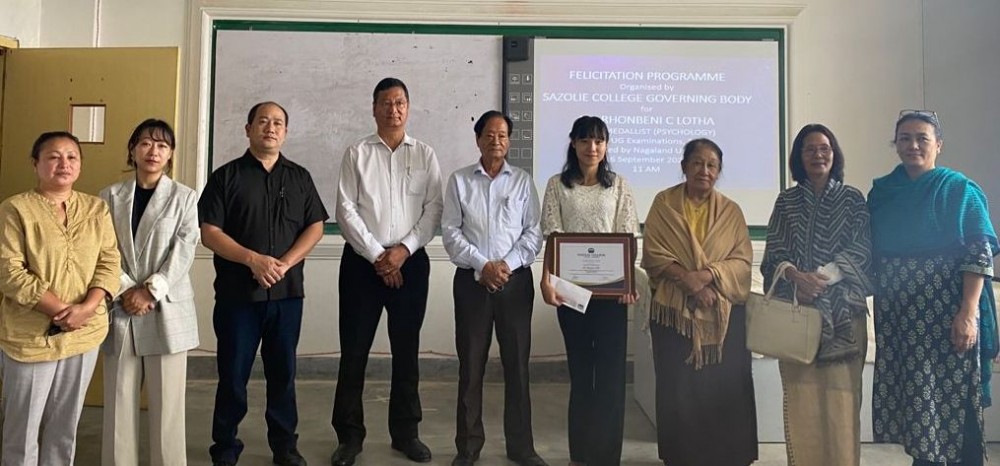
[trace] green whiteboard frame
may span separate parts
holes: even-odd
[[[250,31],[256,30],[271,31],[349,33],[365,33],[522,36],[536,38],[667,40],[760,41],[772,41],[778,43],[779,97],[779,178],[781,191],[787,188],[786,128],[787,120],[786,75],[786,37],[784,28],[774,27],[751,28],[747,27],[676,27],[509,25],[451,24],[415,24],[347,22],[243,20],[212,20],[212,27],[209,102],[208,141],[214,141],[216,48],[218,32],[227,30]],[[766,236],[766,226],[752,225],[749,229],[752,240],[763,240]],[[336,223],[325,223],[324,234],[339,234],[340,230]],[[207,168],[210,174],[212,170],[213,149],[210,143],[207,152]]]

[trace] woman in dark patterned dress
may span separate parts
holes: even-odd
[[[934,164],[943,144],[938,116],[929,111],[902,111],[896,125],[894,144],[902,162],[889,174],[875,180],[868,201],[872,222],[872,236],[876,270],[875,317],[877,351],[874,380],[873,415],[875,441],[901,444],[917,465],[982,465],[984,455],[983,408],[989,405],[989,364],[997,349],[995,305],[988,279],[993,273],[993,257],[998,249],[997,238],[990,221],[985,195],[978,185],[960,173]]]
[[[780,361],[779,366],[783,389],[784,420],[788,466],[858,466],[860,462],[862,375],[867,345],[867,296],[871,295],[871,249],[869,216],[863,195],[857,188],[843,184],[844,156],[834,134],[824,125],[812,124],[802,128],[793,142],[790,159],[791,176],[798,183],[779,195],[769,222],[766,247],[761,266],[765,289],[769,288],[776,270],[783,264],[790,264],[776,288],[777,295],[790,300],[794,290],[800,302],[813,305],[822,312],[822,339],[816,359],[811,365]]]

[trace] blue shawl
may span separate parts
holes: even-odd
[[[964,246],[979,241],[987,241],[995,255],[999,252],[997,236],[990,221],[986,196],[978,185],[959,172],[943,167],[934,168],[912,181],[901,163],[889,175],[875,179],[867,200],[871,215],[873,253],[877,256],[924,256],[964,252]],[[984,406],[990,406],[989,380],[992,374],[992,360],[998,353],[996,306],[991,285],[987,280],[980,298],[980,345]]]

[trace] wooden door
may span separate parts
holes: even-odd
[[[176,125],[179,51],[176,47],[157,48],[110,48],[12,49],[7,51],[5,58],[4,96],[0,134],[0,199],[33,188],[35,179],[30,160],[31,145],[42,132],[60,130],[71,130],[74,106],[91,106],[104,108],[103,142],[82,143],[83,164],[80,178],[76,185],[77,190],[92,194],[125,176],[128,138],[136,125],[147,118],[155,117]]]

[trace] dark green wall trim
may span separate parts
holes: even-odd
[[[698,40],[774,40],[784,43],[784,30],[776,28],[713,28],[590,26],[548,26],[460,25],[362,23],[257,21],[253,20],[218,20],[213,22],[213,30],[253,30],[319,32],[355,32],[474,35],[512,35],[536,37],[626,39],[675,39]]]

